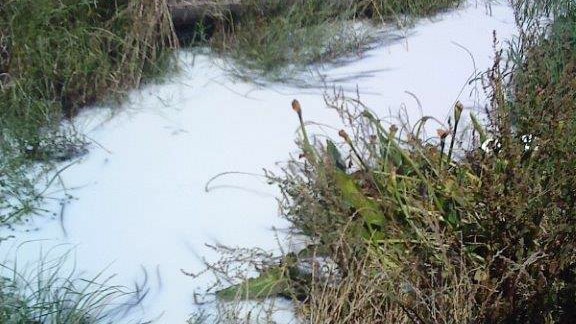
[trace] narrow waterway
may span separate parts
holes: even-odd
[[[295,140],[298,121],[289,104],[295,97],[302,103],[305,119],[338,127],[338,116],[324,106],[324,89],[278,84],[257,85],[231,78],[221,61],[207,54],[196,54],[183,49],[178,55],[182,69],[163,84],[148,86],[131,94],[130,99],[117,114],[111,115],[109,107],[90,109],[75,120],[75,126],[91,138],[90,153],[60,174],[67,191],[55,186],[50,195],[56,202],[68,193],[74,197],[62,210],[58,202],[52,207],[56,217],[36,218],[33,224],[14,234],[17,238],[1,243],[2,254],[9,260],[16,251],[20,266],[55,248],[53,254],[73,247],[76,266],[89,277],[103,270],[116,276],[112,282],[129,286],[146,281],[149,292],[132,317],[164,323],[183,323],[194,309],[193,293],[209,285],[210,276],[193,279],[180,271],[198,272],[203,268],[202,259],[213,260],[217,257],[205,244],[217,242],[231,246],[258,247],[272,251],[279,249],[272,227],[281,228],[287,225],[278,215],[277,190],[260,177],[234,174],[221,177],[211,183],[211,191],[205,192],[205,185],[214,176],[222,172],[237,171],[262,174],[262,168],[274,170],[296,150]],[[470,77],[491,67],[493,54],[492,43],[494,29],[501,41],[510,39],[515,31],[512,10],[506,6],[493,4],[489,11],[482,0],[419,24],[403,36],[362,54],[357,60],[344,66],[319,68],[327,88],[342,87],[353,95],[357,88],[363,101],[376,112],[384,116],[397,113],[402,106],[413,121],[425,114],[445,121],[457,99],[469,109],[483,107],[484,95],[480,85],[468,85]]]

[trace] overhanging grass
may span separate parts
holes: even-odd
[[[384,22],[395,22],[405,25],[417,17],[428,16],[452,8],[461,2],[460,0],[447,0],[425,1],[421,0],[399,1],[375,1],[371,0],[323,1],[318,0],[304,1],[268,1],[264,5],[262,1],[251,0],[243,2],[244,9],[240,15],[222,15],[223,19],[212,22],[215,26],[209,35],[200,35],[195,38],[208,42],[213,49],[227,57],[231,57],[241,72],[260,74],[272,79],[281,80],[311,64],[329,62],[361,53],[375,41],[373,26],[367,22],[371,20],[378,25]],[[204,24],[199,24],[197,32],[201,34],[208,30]]]
[[[63,125],[64,120],[74,117],[83,106],[105,101],[112,102],[121,98],[126,91],[140,85],[142,81],[166,73],[172,50],[176,45],[165,1],[141,0],[97,1],[89,0],[8,0],[0,2],[0,227],[10,227],[41,211],[44,189],[58,178],[58,172],[52,163],[72,159],[85,152],[85,139],[75,129]],[[37,268],[21,269],[2,267],[6,270],[0,280],[0,323],[98,323],[116,321],[130,305],[120,305],[118,300],[129,295],[122,288],[106,285],[107,279],[99,276],[89,279],[79,278],[74,270],[68,272],[63,258],[43,259]]]
[[[18,210],[15,214],[24,215],[33,210],[33,204],[28,203],[41,198],[34,192],[34,184],[23,175],[40,161],[45,162],[70,159],[82,153],[85,140],[73,129],[62,130],[62,119],[74,117],[81,107],[99,102],[119,99],[130,88],[138,87],[143,80],[165,72],[171,49],[176,46],[165,1],[139,0],[105,1],[8,0],[1,3],[0,18],[0,147],[0,174],[2,178],[0,196],[0,206]],[[17,221],[13,211],[0,208],[0,223]]]

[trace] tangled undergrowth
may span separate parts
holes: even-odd
[[[270,179],[279,185],[283,194],[283,214],[291,223],[296,234],[307,237],[308,247],[285,255],[280,262],[273,261],[261,271],[261,277],[218,292],[223,300],[285,295],[295,302],[299,318],[312,323],[527,323],[570,323],[576,316],[576,223],[576,176],[576,141],[576,9],[571,2],[559,0],[550,2],[520,1],[514,3],[522,31],[520,39],[507,53],[507,62],[496,40],[494,66],[482,76],[490,102],[485,110],[486,124],[471,114],[471,127],[462,127],[464,107],[457,102],[447,128],[438,129],[436,136],[426,136],[427,117],[412,125],[385,124],[358,98],[347,98],[339,93],[327,97],[327,105],[338,111],[346,127],[339,132],[339,138],[322,141],[307,132],[303,108],[295,99],[293,107],[299,117],[301,157],[290,161],[283,175],[270,175]]]

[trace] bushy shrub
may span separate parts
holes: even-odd
[[[576,316],[575,250],[576,156],[576,110],[575,11],[563,6],[554,16],[553,22],[537,33],[524,34],[511,71],[503,64],[502,51],[497,49],[494,65],[485,75],[485,85],[491,100],[486,112],[488,124],[483,127],[476,118],[472,118],[471,134],[458,132],[463,106],[456,104],[449,128],[438,130],[437,136],[425,136],[426,117],[415,125],[385,125],[357,99],[337,95],[329,97],[328,104],[340,113],[348,129],[340,131],[340,140],[328,140],[325,144],[308,135],[299,103],[293,104],[301,122],[301,158],[290,162],[283,176],[274,178],[284,193],[284,213],[296,232],[309,237],[309,246],[300,254],[332,259],[337,265],[329,274],[313,266],[308,280],[308,296],[300,308],[306,318],[318,323],[414,322],[449,323],[474,322],[568,322]],[[466,147],[457,145],[462,138],[471,139]]]

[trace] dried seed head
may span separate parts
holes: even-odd
[[[398,127],[394,124],[392,124],[389,128],[389,135],[390,137],[394,137],[397,131],[398,131]]]
[[[451,133],[447,130],[441,129],[437,129],[437,135],[441,138],[439,139],[443,140]]]
[[[462,112],[464,108],[463,104],[459,101],[457,101],[455,105],[455,108],[460,112]]]
[[[296,113],[301,114],[301,106],[298,100],[294,99],[292,102],[292,108]]]
[[[348,141],[349,143],[350,139],[348,135],[345,130],[340,130],[338,133],[339,136],[343,138],[347,143]]]
[[[455,105],[455,119],[458,121],[461,115],[464,108],[463,104],[459,101],[457,101]]]

